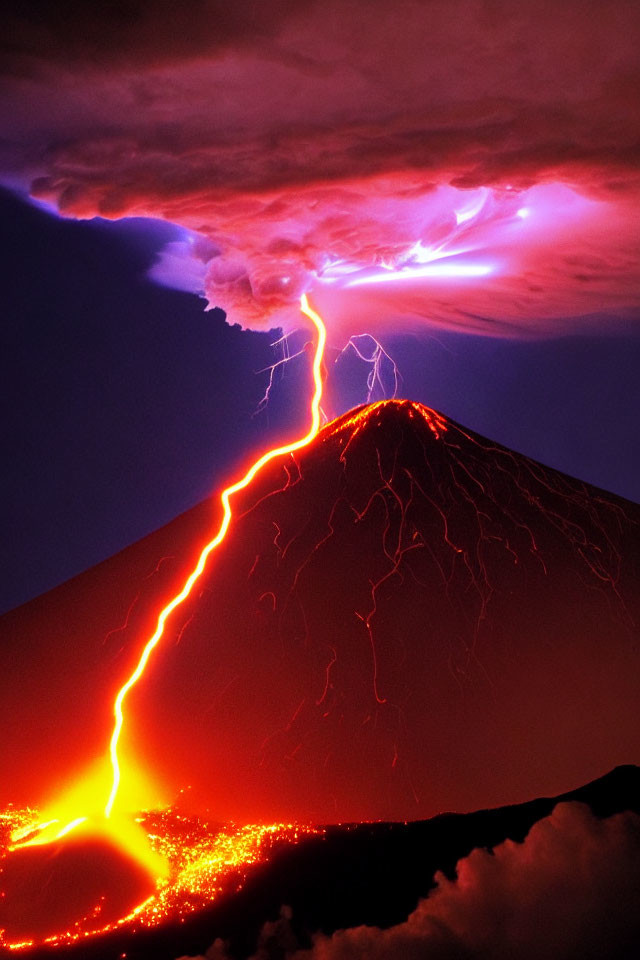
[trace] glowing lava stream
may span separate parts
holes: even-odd
[[[321,367],[326,340],[326,329],[321,318],[309,305],[305,294],[301,298],[301,310],[315,325],[317,332],[317,341],[313,363],[314,393],[311,403],[312,422],[307,434],[297,440],[268,451],[257,460],[240,480],[226,488],[222,493],[223,517],[217,534],[202,550],[197,564],[181,590],[165,607],[159,615],[156,630],[143,649],[138,665],[117,695],[114,706],[115,725],[110,743],[110,754],[113,773],[112,787],[105,809],[105,817],[110,817],[119,787],[121,775],[117,752],[118,742],[123,724],[123,702],[130,689],[136,684],[143,674],[150,656],[163,634],[165,624],[172,611],[188,597],[192,588],[203,572],[209,555],[225,538],[232,516],[230,499],[234,494],[248,486],[263,466],[279,456],[291,453],[309,444],[319,431],[320,423],[320,404],[323,388]]]
[[[158,617],[156,630],[144,647],[136,667],[118,693],[114,703],[115,722],[109,748],[112,771],[112,785],[104,811],[105,819],[111,817],[121,780],[121,771],[118,756],[118,744],[124,721],[123,707],[126,696],[142,676],[153,651],[162,637],[167,619],[171,614],[189,595],[193,587],[203,572],[209,556],[225,538],[232,516],[230,500],[235,493],[247,487],[262,468],[273,459],[293,452],[308,445],[318,433],[320,426],[320,404],[323,390],[322,365],[326,339],[326,329],[321,318],[309,305],[305,294],[301,298],[301,310],[313,323],[318,334],[313,363],[314,393],[311,402],[311,424],[307,433],[299,439],[266,452],[254,463],[240,480],[226,488],[221,495],[223,517],[216,536],[202,549],[196,566],[186,581],[182,589],[163,609]],[[87,822],[88,817],[77,817],[50,836],[45,835],[45,830],[61,821],[56,819],[17,831],[13,834],[14,845],[11,849],[26,846],[41,845],[56,841],[67,835],[79,825]],[[28,840],[21,842],[28,835]]]

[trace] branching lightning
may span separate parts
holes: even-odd
[[[269,366],[261,369],[257,373],[262,373],[269,372],[269,379],[264,393],[256,409],[255,414],[262,412],[268,404],[275,381],[276,371],[283,369],[284,365],[305,353],[304,347],[292,355],[289,350],[288,334],[284,334],[282,337],[272,343],[270,347],[281,347],[282,351],[282,357]]]
[[[386,370],[390,368],[390,375],[393,381],[393,390],[390,398],[396,398],[401,378],[397,365],[378,340],[371,334],[367,333],[351,336],[345,347],[341,351],[338,358],[343,355],[351,348],[358,358],[368,364],[370,368],[366,383],[367,389],[366,400],[367,404],[373,402],[376,391],[386,398],[385,375]],[[365,352],[367,347],[371,347],[370,352]],[[366,346],[360,343],[366,340]]]

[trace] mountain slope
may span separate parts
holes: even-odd
[[[267,469],[234,504],[235,518],[227,540],[210,561],[193,597],[179,609],[130,705],[126,741],[175,789],[191,783],[195,803],[207,802],[222,819],[289,817],[311,820],[418,819],[445,809],[467,810],[559,792],[617,763],[640,761],[640,731],[636,716],[640,671],[636,649],[640,591],[640,507],[567,477],[463,429],[435,412],[407,400],[362,407],[327,425],[308,448]],[[13,691],[24,677],[21,697],[4,707],[12,741],[31,759],[56,744],[63,767],[100,748],[108,730],[110,697],[150,630],[161,599],[168,599],[191,566],[216,510],[203,504],[157,534],[2,620],[10,636],[3,655],[15,661]],[[17,764],[14,779],[27,792],[30,774]],[[40,705],[21,721],[19,699]]]

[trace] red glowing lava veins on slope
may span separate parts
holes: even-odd
[[[640,679],[633,643],[638,619],[640,508],[515,454],[408,400],[367,406],[327,425],[305,452],[273,463],[238,497],[232,529],[192,595],[175,613],[131,702],[121,747],[125,756],[144,762],[171,795],[187,785],[194,810],[210,804],[221,819],[317,821],[426,817],[444,809],[468,810],[554,793],[640,755],[636,710]],[[205,503],[111,560],[3,620],[13,650],[45,632],[41,660],[7,703],[4,726],[15,749],[5,800],[35,795],[38,764],[55,745],[64,770],[81,769],[90,753],[105,742],[105,707],[130,671],[168,598],[178,593],[211,532],[211,505]],[[92,675],[79,685],[79,658],[59,657],[61,635],[74,651],[93,651]],[[18,706],[44,688],[47,698],[33,717],[22,717]],[[57,657],[58,670],[46,686],[42,678]],[[77,695],[91,681],[91,703]]]
[[[635,720],[640,678],[632,641],[638,617],[640,507],[559,474],[465,430],[437,413],[411,401],[387,401],[351,411],[267,466],[238,500],[236,519],[212,566],[202,571],[197,594],[175,609],[122,729],[128,747],[127,780],[142,756],[166,783],[194,782],[190,804],[213,802],[217,815],[247,821],[285,810],[300,819],[425,816],[444,806],[461,809],[553,792],[553,784],[585,778],[604,765],[640,751]],[[136,827],[166,867],[154,883],[127,859],[131,851],[120,820],[109,847],[71,831],[63,842],[14,850],[3,864],[5,944],[68,943],[92,933],[147,926],[192,912],[241,881],[250,866],[268,856],[272,838],[295,841],[300,833],[292,824],[222,829],[204,819],[170,809],[136,817]],[[52,593],[50,604],[10,614],[4,622],[26,641],[42,620],[54,632],[57,620],[70,638],[98,629],[96,598],[106,599],[111,618],[131,582],[123,573],[123,555]],[[141,608],[120,632],[126,658],[140,655],[139,628],[168,585],[142,585]],[[194,544],[192,518],[187,514],[167,530],[181,567]],[[69,888],[87,867],[87,857],[100,862],[100,881],[69,897]],[[63,726],[92,719],[64,698]],[[8,812],[2,826],[28,826],[29,814]],[[158,534],[142,545],[144,558],[157,557]],[[28,759],[32,774],[43,748],[38,743]],[[127,854],[117,857],[113,839]]]

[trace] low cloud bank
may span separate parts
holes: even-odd
[[[477,849],[458,863],[455,881],[436,874],[437,887],[403,923],[385,930],[365,926],[336,931],[332,936],[314,935],[312,949],[300,949],[292,930],[290,912],[284,907],[279,919],[264,926],[252,960],[357,960],[526,960],[621,960],[637,956],[640,949],[640,916],[637,908],[640,885],[640,817],[632,813],[619,814],[604,820],[597,819],[585,805],[571,802],[558,804],[550,816],[536,823],[522,844],[506,841],[492,851]],[[206,960],[229,960],[225,944],[218,939],[206,953]]]

